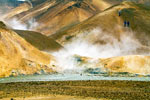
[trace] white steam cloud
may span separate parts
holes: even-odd
[[[134,33],[129,31],[122,34],[119,40],[115,38],[112,35],[102,32],[101,29],[97,28],[89,32],[86,32],[81,35],[77,36],[77,38],[73,39],[73,41],[72,42],[65,45],[63,49],[57,52],[54,52],[53,54],[56,58],[59,66],[57,71],[63,71],[70,70],[75,71],[77,72],[82,71],[84,64],[80,65],[79,62],[76,61],[74,55],[78,55],[80,56],[94,58],[91,62],[87,63],[91,66],[94,67],[94,66],[99,58],[105,58],[119,56],[130,55],[137,54],[137,50],[141,48],[142,46],[138,40],[134,38]],[[95,43],[95,41],[102,41],[105,43]],[[88,64],[84,65],[87,66],[87,65]]]
[[[39,25],[34,19],[29,20],[25,25],[25,23],[21,23],[17,18],[13,18],[15,19],[12,19],[8,21],[7,22],[7,23],[11,28],[21,30],[32,30]]]

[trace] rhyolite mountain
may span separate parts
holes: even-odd
[[[127,32],[130,33],[128,32],[134,33],[134,37],[140,41],[140,43],[144,45],[149,46],[150,34],[150,29],[147,27],[150,27],[150,6],[142,4],[139,4],[131,2],[124,2],[120,4],[119,4],[107,9],[106,10],[102,12],[97,14],[89,19],[85,20],[87,21],[82,22],[79,24],[71,27],[71,28],[63,30],[61,30],[55,34],[48,36],[53,38],[61,44],[63,45],[68,42],[69,42],[74,38],[81,34],[84,35],[85,33],[85,37],[91,36],[90,37],[90,39],[95,40],[92,42],[97,41],[98,38],[100,40],[101,37],[98,37],[94,38],[94,33],[90,32],[92,30],[98,28],[102,30],[102,32],[109,34],[111,34],[114,38],[119,39],[120,39],[121,36]],[[124,21],[128,21],[130,22],[130,26],[127,28],[128,27],[124,27]],[[119,12],[121,12],[121,16],[119,16]],[[88,32],[88,36],[87,34]]]
[[[49,54],[42,52],[34,47],[30,43],[26,42],[26,40],[21,37],[15,32],[7,27],[3,22],[0,22],[0,77],[4,77],[22,75],[33,74],[37,73],[38,74],[45,73],[49,73],[54,72],[52,69],[52,63],[55,61],[53,57]]]
[[[51,55],[51,51],[54,52],[59,53],[58,50],[65,49],[70,57],[68,58],[78,59],[72,64],[77,64],[74,66],[89,68],[99,68],[104,71],[109,72],[126,72],[130,73],[146,75],[150,74],[150,57],[145,55],[149,55],[150,49],[150,33],[150,5],[148,4],[149,0],[136,0],[133,2],[128,2],[134,0],[68,0],[31,0],[32,6],[28,2],[24,2],[10,10],[3,17],[9,28],[7,28],[2,22],[1,24],[0,33],[1,31],[0,40],[0,52],[1,54],[0,59],[1,77],[13,75],[28,74],[41,73],[44,71],[45,73],[52,72],[60,66],[59,61],[64,62],[68,59],[61,59],[64,54],[66,53],[62,53],[56,57]],[[115,56],[94,58],[86,56],[77,55],[78,53],[73,55],[69,55],[70,52],[65,47],[69,47],[69,44],[76,42],[76,40],[81,41],[87,41],[88,45],[92,45],[91,48],[96,45],[105,47],[108,44],[114,45],[114,47],[120,46],[119,50],[125,47],[126,47],[122,53]],[[17,30],[11,29],[11,25],[7,22],[15,18],[23,24],[28,25],[30,20],[35,19],[33,20],[39,24],[31,30]],[[124,22],[127,21],[130,23],[129,27],[124,27]],[[74,46],[70,45],[71,50],[76,49]],[[81,43],[77,44],[77,48],[82,47],[79,45],[83,43]],[[113,53],[117,53],[116,49],[113,49]],[[46,51],[44,53],[41,51]],[[110,48],[106,49],[109,50]],[[47,52],[50,54],[45,53]]]
[[[65,0],[46,0],[46,1],[38,0],[38,1],[34,1],[33,2],[34,7],[26,11],[22,10],[24,12],[14,15],[14,10],[13,10],[8,13],[13,13],[14,16],[6,17],[7,21],[9,19],[17,18],[18,20],[19,21],[25,24],[29,24],[27,22],[30,20],[34,19],[40,25],[33,29],[33,30],[43,33],[41,34],[50,35],[56,33],[58,30],[63,29],[69,28],[69,27],[77,24],[85,20],[98,13],[111,6],[113,5],[106,2],[103,0]],[[38,3],[38,2],[39,1],[41,3]],[[36,3],[38,4],[36,5],[35,5]],[[34,3],[35,2],[35,4]]]
[[[30,5],[30,9],[25,8],[27,7],[22,7],[25,5],[18,5],[19,13],[18,12],[15,8],[10,11],[8,17],[6,14],[5,16],[7,20],[10,19],[16,18],[21,22],[28,25],[30,20],[33,20],[33,18],[35,22],[39,23],[39,26],[36,27],[32,29],[32,30],[40,32],[45,35],[49,35],[57,33],[58,31],[68,29],[73,26],[80,23],[93,16],[107,9],[108,8],[117,4],[119,4],[124,1],[131,1],[139,3],[144,3],[147,5],[150,3],[149,0],[24,0],[24,3],[28,3],[26,4]],[[9,16],[10,14],[14,16]],[[21,2],[23,2],[22,0]],[[20,8],[22,9],[19,9]]]
[[[78,56],[79,62],[77,59],[77,66],[81,67],[85,66],[88,68],[97,68],[104,69],[107,73],[107,71],[112,72],[126,72],[145,75],[150,74],[150,63],[148,59],[150,59],[150,57],[144,55],[149,55],[150,50],[149,45],[150,47],[150,28],[149,30],[150,24],[150,6],[144,3],[127,2],[123,2],[121,3],[113,6],[103,11],[78,24],[73,26],[68,29],[60,30],[54,34],[50,36],[48,36],[52,38],[62,45],[67,47],[68,49],[69,44],[75,44],[75,42],[81,41],[81,42],[75,45],[79,46],[77,48],[82,46],[82,41],[86,40],[88,44],[89,42],[89,46],[93,47],[93,45],[97,47],[97,49],[102,49],[98,47],[99,46],[103,48],[108,48],[103,50],[110,51],[108,50],[113,48],[109,47],[110,46],[114,46],[112,54],[114,54],[118,52],[116,48],[118,47],[120,51],[125,45],[125,51],[124,51],[120,54],[114,57],[99,58],[99,59],[94,61],[95,58],[85,57]],[[129,27],[124,27],[124,21],[129,21],[130,23]],[[121,15],[119,15],[119,12],[121,12]],[[69,47],[74,46],[74,45],[69,45],[71,46]],[[101,54],[102,51],[98,53]],[[113,45],[108,45],[108,44],[112,44]],[[84,52],[88,52],[88,50]],[[112,52],[108,52],[106,53],[110,53]]]

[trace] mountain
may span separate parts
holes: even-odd
[[[13,75],[13,76],[20,75],[25,75],[30,74],[39,73],[39,74],[44,72],[46,73],[53,72],[51,63],[54,62],[54,58],[50,55],[42,52],[37,49],[27,42],[13,31],[7,28],[7,27],[4,23],[0,22],[0,58],[0,77],[5,77]]]
[[[30,21],[33,20],[38,23],[39,23],[39,26],[35,27],[31,30],[36,31],[37,31],[43,34],[48,35],[54,34],[60,31],[68,29],[73,26],[80,23],[94,15],[101,12],[110,7],[114,5],[119,4],[124,1],[130,1],[138,3],[145,3],[147,6],[150,2],[149,0],[23,0],[25,1],[20,0],[16,0],[10,1],[12,0],[7,0],[7,3],[6,1],[4,2],[3,0],[2,4],[7,4],[6,6],[11,7],[9,4],[15,4],[18,6],[14,6],[12,7],[15,9],[9,9],[9,11],[4,17],[6,20],[7,21],[11,20],[15,18],[16,19],[22,23],[27,25],[31,24]],[[25,3],[29,5],[30,5],[29,9],[24,5],[21,3]],[[13,7],[18,7],[16,8]]]
[[[14,17],[23,24],[31,26],[35,25],[29,20],[33,20],[38,23],[35,28],[30,29],[34,31],[16,30],[11,29],[12,25],[8,24],[10,28],[9,30],[2,22],[1,25],[1,33],[0,46],[1,55],[0,60],[1,72],[0,76],[20,75],[25,74],[43,73],[54,72],[54,69],[59,71],[65,69],[76,69],[77,66],[87,68],[98,68],[103,69],[107,72],[125,72],[137,74],[146,74],[146,75],[150,73],[149,66],[149,56],[144,56],[149,54],[150,50],[149,45],[150,47],[150,28],[150,5],[146,4],[145,5],[145,1],[140,0],[132,2],[121,2],[125,0],[122,0],[66,0],[31,0],[32,4],[32,7],[26,2],[16,7],[4,16],[7,21],[11,21]],[[49,54],[43,53],[42,51],[48,52]],[[17,27],[16,23],[13,27]]]
[[[26,3],[23,3],[13,9],[9,12],[4,15],[3,18],[3,19],[8,20],[14,16],[21,13],[25,11],[27,11],[33,7],[28,3],[24,2]]]
[[[50,36],[48,36],[52,38],[62,45],[63,45],[67,52],[67,54],[63,56],[69,55],[71,56],[74,55],[80,55],[77,57],[73,57],[77,60],[72,64],[77,64],[73,66],[76,66],[85,68],[100,68],[100,70],[104,70],[106,72],[124,72],[138,74],[146,75],[150,74],[150,70],[149,55],[148,57],[150,50],[149,46],[150,40],[150,28],[149,30],[150,24],[150,6],[148,5],[131,2],[123,2],[120,4],[118,4],[111,7],[78,24],[73,26],[68,29],[60,30],[56,33]],[[129,26],[124,27],[124,21],[130,22]]]
[[[27,3],[31,5],[31,4],[30,0],[0,0],[0,9],[1,7],[0,12],[2,14],[6,14],[12,10],[13,9],[14,9],[24,3]],[[24,6],[23,4],[22,6]],[[21,8],[22,8],[22,7],[21,6]],[[19,9],[18,8],[18,10],[19,10]]]
[[[135,38],[139,41],[144,45],[148,45],[150,38],[150,29],[147,27],[150,27],[150,7],[146,5],[142,4],[139,4],[131,2],[124,2],[121,4],[119,4],[109,8],[102,12],[94,16],[83,22],[68,29],[60,31],[55,34],[49,37],[53,37],[56,40],[61,44],[63,45],[68,42],[75,37],[76,37],[81,34],[84,35],[88,35],[85,33],[89,32],[91,40],[93,38],[95,39],[92,40],[96,41],[98,40],[93,37],[95,36],[93,32],[93,36],[92,36],[92,32],[90,31],[96,28],[102,29],[101,30],[101,31],[107,34],[109,34],[118,39],[125,33],[134,33]],[[130,23],[130,27],[128,28],[124,27],[124,21],[129,21]],[[121,12],[121,16],[119,16],[119,11]],[[101,37],[97,38],[100,39],[100,38]]]
[[[46,37],[48,36],[43,35],[40,33],[32,31],[18,30],[14,30],[17,34],[23,38],[32,45],[42,51],[51,52],[56,51],[62,48],[64,48],[54,40],[51,38]]]
[[[40,24],[38,28],[37,26],[34,30],[40,32],[46,35],[50,35],[55,33],[56,32],[60,29],[65,29],[77,24],[100,12],[107,8],[111,6],[111,5],[103,0],[99,1],[95,0],[46,0],[48,1],[37,0],[42,3],[39,3],[39,5],[37,1],[37,5],[33,6],[33,8],[19,14],[17,14],[11,18],[16,18],[23,23],[27,23],[29,20],[33,19]],[[9,12],[12,13],[14,12]]]

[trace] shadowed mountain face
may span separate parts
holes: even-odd
[[[43,51],[51,52],[56,51],[62,48],[62,46],[56,42],[56,41],[51,38],[46,37],[48,36],[43,35],[40,33],[32,31],[24,31],[20,30],[16,30],[14,31],[28,42],[40,50]]]
[[[30,0],[32,4],[34,7],[40,4],[45,2],[46,1],[48,0]]]
[[[40,75],[41,71],[46,73],[47,72],[53,72],[51,68],[52,68],[50,64],[53,60],[53,57],[40,51],[27,42],[13,31],[9,29],[1,22],[0,23],[0,77],[6,77],[12,75],[19,75],[26,74],[24,75],[30,74],[39,73]]]

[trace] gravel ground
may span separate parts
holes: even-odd
[[[25,98],[39,96],[58,95],[77,96],[97,98],[102,98],[116,100],[150,100],[150,82],[131,81],[106,81],[102,80],[100,81],[60,81],[42,82],[30,82],[2,83],[0,85],[0,99],[3,100],[5,99],[3,98]],[[44,100],[46,99],[41,99]],[[74,99],[77,100],[79,99]]]

